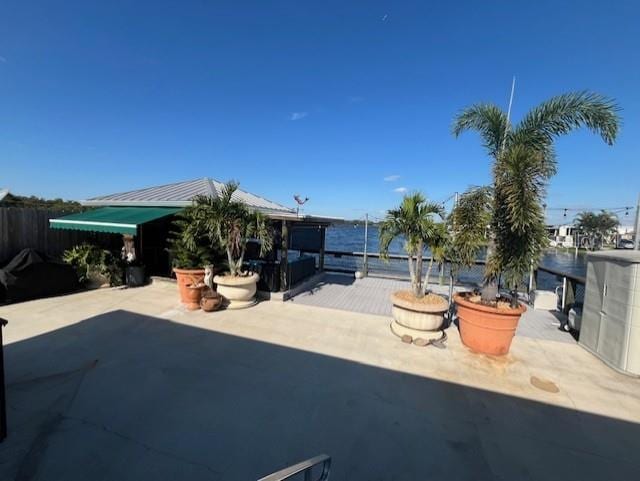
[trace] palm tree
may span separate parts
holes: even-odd
[[[492,199],[490,208],[492,236],[490,240],[482,300],[491,301],[497,293],[496,280],[501,273],[511,289],[515,290],[533,264],[538,262],[546,243],[542,200],[545,196],[547,183],[555,173],[557,168],[554,147],[556,138],[580,127],[585,127],[597,134],[609,145],[613,145],[618,133],[620,120],[617,107],[613,100],[591,92],[580,92],[561,95],[544,102],[527,113],[519,123],[511,125],[506,113],[494,104],[476,104],[460,112],[454,120],[453,133],[456,137],[468,130],[475,130],[480,134],[485,148],[493,160],[493,174]],[[515,294],[511,299],[517,303]]]
[[[194,200],[192,219],[192,223],[186,227],[183,237],[187,239],[191,239],[190,231],[205,232],[213,245],[220,245],[226,252],[229,271],[233,277],[241,274],[248,239],[257,239],[260,243],[260,254],[263,255],[271,251],[273,244],[273,234],[266,218],[260,213],[256,211],[250,211],[244,203],[233,198],[235,192],[239,186],[237,182],[228,182],[223,188],[219,196],[197,196]]]
[[[575,220],[575,225],[583,235],[587,238],[592,249],[599,248],[603,243],[605,238],[615,234],[617,228],[620,224],[619,220],[615,214],[604,210],[597,214],[587,211],[579,213]]]
[[[446,256],[454,270],[460,267],[471,267],[476,261],[479,249],[486,244],[488,229],[491,223],[492,190],[488,187],[473,187],[460,196],[459,200],[447,219],[450,233],[450,241],[447,247]]]
[[[431,257],[425,278],[422,278],[423,266],[423,256],[425,248],[430,248],[432,252],[440,252],[446,240],[447,233],[444,224],[434,221],[436,216],[443,218],[443,207],[439,204],[429,201],[420,193],[405,195],[399,207],[388,211],[386,216],[379,228],[380,250],[383,259],[388,259],[388,253],[391,242],[396,238],[402,236],[405,241],[404,248],[408,255],[408,262],[413,293],[418,298],[424,297],[434,259],[434,255]]]

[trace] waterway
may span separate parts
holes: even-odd
[[[330,251],[341,251],[360,252],[364,250],[365,231],[363,225],[342,224],[332,226],[327,229],[326,242],[326,249]],[[573,251],[569,251],[550,249],[542,257],[540,265],[578,276],[586,276],[586,256],[582,253],[577,254]],[[407,266],[405,261],[393,261],[386,263],[372,258],[369,263],[369,267],[372,272],[393,274],[398,276],[407,275]],[[329,255],[324,263],[329,267],[340,268],[350,270],[361,269],[362,259],[358,258],[347,257],[335,258]],[[377,225],[369,226],[368,233],[367,252],[372,253],[379,252],[379,239]],[[403,239],[399,238],[393,241],[388,252],[395,254],[405,254],[403,246]],[[481,267],[462,274],[462,280],[475,281],[481,273]],[[555,278],[545,280],[546,287],[553,287],[557,281],[554,276],[545,276]]]

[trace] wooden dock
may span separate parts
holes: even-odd
[[[390,294],[396,290],[409,289],[411,285],[406,281],[374,277],[369,277],[362,279],[355,279],[353,275],[334,273],[325,273],[321,280],[313,286],[292,298],[290,302],[307,305],[390,317],[391,313]],[[530,307],[521,319],[518,329],[517,335],[538,339],[571,343],[575,343],[574,338],[569,334],[559,329],[559,320],[554,313],[546,311],[535,311]],[[448,292],[448,286],[433,285],[432,290],[437,293],[446,296]]]

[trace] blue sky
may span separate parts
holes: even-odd
[[[475,133],[454,140],[450,133],[451,120],[458,109],[478,101],[491,101],[506,107],[512,75],[517,76],[513,118],[517,121],[527,109],[550,96],[567,91],[589,89],[615,97],[623,109],[623,128],[616,146],[609,147],[588,132],[577,132],[557,143],[560,168],[549,189],[549,207],[610,207],[634,205],[640,188],[640,63],[637,21],[640,16],[640,2],[551,1],[451,2],[304,2],[144,2],[43,2],[3,1],[0,12],[0,185],[17,193],[77,199],[151,185],[208,176],[221,180],[238,179],[244,188],[290,206],[294,192],[311,198],[305,211],[358,219],[367,212],[374,216],[397,203],[401,196],[395,189],[421,190],[436,201],[489,180],[490,163]],[[549,211],[554,221],[563,218],[560,211]]]

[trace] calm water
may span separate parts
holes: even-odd
[[[327,229],[326,250],[362,252],[364,247],[364,225],[354,225],[335,225]],[[541,265],[576,275],[585,276],[586,272],[586,260],[584,255],[550,250],[543,257]],[[406,261],[392,261],[387,264],[373,259],[370,262],[370,270],[403,275],[407,275],[407,269]],[[336,259],[328,255],[325,262],[327,266],[349,269],[361,269],[361,259],[346,257]],[[370,225],[367,246],[368,252],[379,252],[378,228]],[[404,254],[403,243],[402,239],[395,239],[391,246],[389,253]],[[474,280],[479,276],[482,269],[480,268],[460,275],[461,280]],[[541,279],[547,287],[553,287],[556,282],[555,276],[546,275],[547,279]]]

